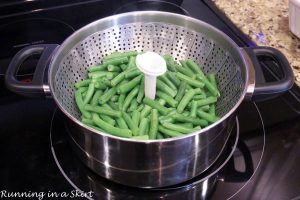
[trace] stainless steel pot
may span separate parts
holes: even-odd
[[[190,179],[200,174],[213,164],[224,147],[234,120],[235,112],[243,100],[248,99],[260,100],[273,97],[287,90],[292,86],[294,77],[291,69],[285,57],[277,50],[269,47],[251,48],[240,48],[225,34],[213,27],[203,22],[186,16],[170,13],[154,11],[145,11],[127,13],[113,16],[96,21],[80,29],[65,40],[61,46],[51,45],[37,45],[26,47],[15,55],[6,74],[6,83],[8,88],[17,93],[29,96],[37,96],[50,95],[69,119],[67,123],[71,140],[75,150],[85,164],[101,176],[122,184],[139,187],[160,187],[177,184]],[[159,140],[142,141],[116,137],[93,129],[80,122],[80,114],[74,102],[74,83],[84,78],[88,67],[100,63],[102,57],[115,51],[126,51],[129,50],[145,51],[150,50],[162,54],[172,54],[176,60],[188,58],[192,58],[199,64],[205,73],[215,72],[222,95],[216,106],[216,112],[222,119],[200,131],[192,133],[182,137]],[[16,80],[15,73],[26,58],[35,53],[42,53],[41,57],[36,69],[32,83],[21,83]],[[265,82],[256,57],[262,55],[272,58],[283,71],[283,76],[280,80],[271,83]]]
[[[175,186],[160,188],[138,188],[115,184],[108,180],[99,176],[78,163],[78,159],[73,157],[73,152],[70,152],[69,145],[64,142],[56,142],[59,141],[64,141],[64,134],[59,135],[53,131],[51,135],[52,152],[58,166],[62,173],[66,175],[68,181],[82,191],[93,191],[93,199],[110,199],[119,200],[132,199],[141,200],[139,199],[148,200],[160,199],[169,200],[191,200],[208,199],[213,193],[217,183],[224,182],[245,182],[250,179],[254,172],[253,161],[248,146],[241,140],[239,140],[239,125],[237,117],[236,119],[235,127],[232,132],[224,150],[218,159],[208,170],[196,177],[188,181]],[[234,152],[236,152],[236,147],[241,153],[244,162],[245,170],[239,172],[236,168],[235,160],[233,157]],[[63,123],[59,122],[53,124],[53,128],[58,127]],[[74,171],[76,171],[77,176],[73,176]],[[64,117],[60,117],[61,120]],[[68,156],[67,159],[64,157]]]

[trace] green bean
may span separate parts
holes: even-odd
[[[174,90],[167,85],[163,82],[161,80],[157,79],[156,86],[158,89],[158,90],[162,90],[160,91],[164,92],[172,97],[175,97],[177,93],[177,92],[178,91]]]
[[[197,114],[199,117],[209,122],[213,123],[219,120],[219,117],[212,115],[203,111],[199,109],[198,108]]]
[[[213,103],[212,106],[211,104],[208,111],[210,113],[208,114],[215,115],[215,106]]]
[[[166,77],[168,76],[163,75],[158,77],[160,78],[158,79],[160,79],[172,89],[175,90],[177,90],[177,88],[175,84],[173,84],[173,82]]]
[[[127,92],[131,90],[139,84],[141,80],[142,76],[142,75],[139,76],[133,79],[127,83],[124,84],[119,87],[119,89],[118,89],[121,94],[127,93]]]
[[[193,128],[193,124],[191,123],[178,123],[177,125],[188,128],[192,128],[191,129]]]
[[[141,112],[141,118],[145,118],[146,117],[150,114],[152,107],[151,107],[147,105],[146,104]]]
[[[105,76],[108,80],[110,80],[117,76],[119,74],[116,72],[107,72]],[[98,77],[93,75],[92,78],[96,78]]]
[[[115,86],[122,81],[125,77],[125,72],[121,72],[123,73],[118,74],[116,77],[111,80],[111,86]]]
[[[75,93],[75,100],[78,107],[80,111],[83,115],[86,118],[90,119],[92,117],[91,113],[87,111],[84,109],[84,105],[81,92],[82,91],[78,90]]]
[[[131,51],[127,52],[115,52],[107,56],[103,57],[104,62],[106,60],[113,59],[121,57],[123,57],[136,56],[137,54],[137,52],[135,51]]]
[[[103,91],[102,90],[98,90],[95,92],[90,104],[93,106],[96,106],[98,103],[98,101],[100,97],[103,93]]]
[[[87,80],[82,80],[76,83],[75,84],[75,88],[77,89],[81,87],[89,86],[90,82],[91,84],[91,79],[85,79]]]
[[[127,96],[124,101],[124,103],[122,109],[123,111],[127,111],[127,109],[129,106],[134,97],[138,94],[139,89],[137,85]]]
[[[190,89],[194,89],[191,85],[187,84],[186,88],[189,90]]]
[[[124,64],[121,64],[120,67],[122,70],[123,71],[125,71],[127,69],[128,65]]]
[[[122,117],[116,119],[117,125],[120,127],[118,128],[128,129],[128,127],[125,121]]]
[[[113,72],[120,72],[121,70],[121,68],[117,66],[113,65],[108,65],[107,67],[108,71]]]
[[[140,121],[140,117],[141,113],[139,111],[135,110],[132,112],[132,119],[135,124],[139,125]]]
[[[187,59],[186,62],[187,66],[195,73],[197,73],[204,76],[204,74],[201,70],[199,66],[192,60],[191,59]]]
[[[111,101],[109,101],[108,104],[113,110],[118,110],[116,111],[120,110],[117,104]]]
[[[95,88],[94,85],[95,84],[91,82],[89,85],[87,92],[83,101],[84,105],[85,104],[89,103],[93,96]]]
[[[126,95],[124,94],[120,94],[119,99],[118,97],[118,102],[119,110],[122,110],[124,103],[124,99],[125,101]]]
[[[167,66],[168,70],[175,72],[176,70],[174,65],[174,61],[172,56],[170,55],[164,55],[163,58],[165,59]]]
[[[195,91],[195,95],[205,94],[205,92],[200,88],[196,88],[194,89]]]
[[[135,77],[141,74],[141,71],[138,69],[132,69],[134,70],[126,71],[125,74],[125,78],[129,79],[133,77]]]
[[[142,140],[149,140],[149,136],[147,135],[140,135],[136,136],[132,136],[131,138],[133,139]]]
[[[175,107],[178,105],[178,101],[175,100],[170,96],[160,91],[157,91],[156,94],[159,98],[164,99],[170,106]]]
[[[106,85],[106,89],[108,90],[109,88],[107,87],[111,87],[111,81],[109,80],[105,77],[106,78],[102,78],[101,82],[105,85]]]
[[[171,117],[164,117],[166,118],[162,118],[160,121],[159,119],[160,123],[170,122],[168,123],[173,123],[176,121]]]
[[[148,135],[150,120],[148,118],[145,118],[141,119],[141,121],[139,127],[140,135]]]
[[[204,106],[203,106],[197,108],[205,112],[209,111],[210,105],[206,105]]]
[[[158,102],[160,105],[164,106],[166,103],[167,102],[163,99],[159,99]]]
[[[170,80],[172,81],[175,86],[176,84],[176,87],[179,87],[181,81],[176,77],[177,76],[173,74],[173,72],[168,71],[167,70],[166,75],[169,79]]]
[[[128,69],[133,68],[137,67],[136,66],[136,62],[135,64],[136,58],[135,56],[130,56],[128,64]]]
[[[206,97],[206,95],[205,94],[201,94],[199,95],[195,95],[193,98],[193,100],[198,100],[207,98]]]
[[[113,97],[117,92],[117,90],[115,87],[110,89],[102,95],[99,99],[99,103],[102,104],[103,104],[110,100],[112,96]]]
[[[185,94],[181,100],[178,105],[177,110],[178,113],[182,113],[187,105],[192,99],[195,94],[195,90],[192,89],[190,90]]]
[[[119,95],[115,95],[113,96],[112,96],[110,100],[113,102],[117,102],[119,97]]]
[[[129,63],[127,62],[129,61],[127,57],[116,57],[118,58],[114,58],[107,60],[103,60],[103,65],[117,65],[117,66],[125,63]]]
[[[198,117],[185,116],[181,114],[176,114],[171,117],[176,121],[181,122],[191,123],[197,126],[199,125],[202,126],[207,126],[208,124],[208,122],[202,119],[196,118]]]
[[[194,76],[194,72],[187,66],[186,61],[182,60],[178,61],[181,63],[182,67],[189,71],[190,72],[192,72]]]
[[[127,79],[125,79],[121,81],[116,87],[117,87],[117,92],[119,89],[119,87],[129,82]]]
[[[159,131],[166,135],[170,136],[171,137],[175,137],[181,136],[185,135],[181,133],[180,132],[168,129],[160,125],[159,124],[158,129]]]
[[[144,77],[142,77],[141,83],[139,87],[139,91],[137,97],[137,102],[140,103],[141,103],[144,96],[144,91],[145,87],[144,82]]]
[[[194,74],[190,69],[182,67],[183,66],[176,66],[177,73],[178,72],[179,72],[189,77],[194,77]]]
[[[104,132],[105,132],[105,131],[97,126],[95,125],[97,124],[91,125],[89,124],[88,126],[99,131]]]
[[[106,78],[109,80],[112,80],[114,78],[118,75],[118,72],[109,72],[106,74]]]
[[[126,113],[123,111],[122,114],[123,117],[128,126],[131,130],[133,135],[135,136],[139,134],[138,124],[134,123],[134,122],[130,116]]]
[[[82,117],[81,122],[87,125],[95,125],[92,119],[83,118]]]
[[[102,107],[107,109],[112,110],[112,107],[110,106],[106,103],[102,105]]]
[[[205,99],[202,99],[197,101],[198,107],[199,107],[210,104],[215,103],[217,100],[217,98],[212,96]]]
[[[164,118],[166,118],[171,117],[177,113],[176,109],[171,111],[166,115],[160,116],[159,119],[160,120]]]
[[[88,111],[95,112],[99,114],[108,115],[108,116],[117,117],[121,117],[122,115],[120,111],[118,111],[104,107],[105,106],[99,107],[101,106],[93,106],[89,104],[86,104],[84,108]]]
[[[157,109],[158,111],[159,112],[164,115],[168,114],[169,112],[169,110],[165,107],[159,104],[157,101],[149,99],[150,98],[146,97],[143,99],[143,103],[144,103],[149,106],[153,108],[153,109]]]
[[[175,100],[179,102],[179,100],[180,102],[185,93],[186,87],[187,85],[185,81],[181,81],[178,92],[175,98]]]
[[[143,110],[144,106],[143,104],[140,104],[137,108],[138,111],[141,112]]]
[[[116,124],[116,121],[112,118],[106,115],[103,115],[99,116],[102,120],[113,126]]]
[[[216,83],[216,78],[215,74],[208,74],[207,77],[210,82],[214,87],[218,89],[217,82]]]
[[[84,99],[87,93],[87,89],[86,91],[82,92],[82,95],[83,99]]]
[[[183,81],[186,81],[190,86],[197,87],[201,88],[204,87],[204,83],[201,82],[191,78],[181,73],[177,72],[177,74],[176,74],[179,79]]]
[[[156,139],[164,139],[163,135],[159,132],[158,131]]]
[[[95,66],[88,68],[88,71],[91,72],[98,71],[102,71],[106,70],[107,66],[108,65],[99,65]]]
[[[132,132],[128,129],[125,129],[117,128],[111,125],[100,119],[100,117],[96,114],[94,113],[92,116],[92,118],[95,124],[108,133],[110,133],[110,134],[122,137],[126,137],[128,138],[132,136]]]
[[[190,133],[194,131],[192,128],[188,128],[181,126],[177,124],[174,124],[166,122],[162,124],[163,126],[167,128],[178,132],[183,133],[185,134]]]
[[[191,104],[191,108],[190,115],[192,117],[196,117],[197,115],[197,109],[198,105],[196,101],[193,100]]]
[[[196,78],[204,83],[206,88],[207,88],[207,89],[213,96],[220,97],[220,93],[218,89],[214,87],[214,85],[210,83],[208,79],[205,76],[197,75]]]
[[[190,114],[190,112],[186,111],[182,112],[184,113],[180,113],[185,116],[189,116]]]
[[[148,135],[149,135],[149,139],[155,139],[156,137],[156,136],[158,129],[158,110],[156,109],[152,109],[151,114],[150,127]]]
[[[136,110],[138,106],[138,103],[135,97],[131,102],[129,108],[128,107],[128,112],[132,112]]]
[[[91,78],[96,79],[102,77],[104,77],[108,74],[106,73],[111,73],[113,72],[101,71],[96,71],[88,73],[88,77]]]
[[[80,87],[76,90],[79,91],[82,95],[82,93],[87,91],[88,89],[88,87]]]
[[[94,84],[95,88],[98,89],[102,90],[107,88],[107,84],[106,86],[102,81],[103,80],[96,80]]]

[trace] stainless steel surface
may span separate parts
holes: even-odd
[[[176,184],[187,180],[199,174],[212,165],[219,155],[228,137],[236,109],[243,100],[248,87],[248,67],[243,54],[234,42],[226,35],[208,24],[192,18],[176,14],[153,11],[127,13],[105,18],[87,25],[70,36],[59,48],[52,58],[49,69],[49,77],[50,89],[54,99],[60,108],[70,119],[69,127],[72,140],[80,150],[77,154],[86,154],[85,164],[102,176],[123,184],[141,187],[159,187]],[[220,86],[221,97],[216,106],[217,113],[222,119],[206,128],[179,138],[143,141],[121,138],[97,131],[81,123],[79,119],[80,115],[74,101],[74,83],[85,78],[88,67],[99,64],[104,55],[117,51],[127,51],[130,50],[144,51],[148,50],[163,54],[170,54],[177,60],[191,58],[197,62],[205,73],[215,72]]]
[[[77,124],[69,121],[68,125],[70,140],[73,148],[82,160],[94,171],[100,175],[119,183],[139,187],[159,187],[171,185],[182,182],[182,180],[188,180],[202,172],[212,165],[219,156],[223,149],[230,134],[231,129],[234,122],[234,117],[230,117],[228,121],[217,127],[197,136],[188,138],[154,143],[129,142],[108,137],[99,137],[98,133],[83,129]]]
[[[80,170],[75,167],[77,172],[81,178],[77,179],[72,176],[73,173],[66,170],[65,166],[71,164],[69,160],[59,159],[63,154],[64,151],[59,151],[54,147],[52,153],[61,172],[72,186],[73,185],[84,191],[88,190],[87,188],[91,189],[96,195],[95,199],[128,199],[129,196],[132,199],[157,199],[161,198],[166,199],[206,199],[212,194],[210,193],[214,188],[216,181],[222,181],[223,174],[220,175],[220,172],[232,157],[234,152],[236,152],[236,148],[239,138],[239,122],[236,116],[235,122],[236,126],[230,134],[231,139],[229,143],[227,143],[227,147],[220,157],[208,171],[188,182],[175,186],[164,188],[156,188],[144,190],[138,190],[134,188],[114,184],[103,179],[92,173],[88,170]],[[51,141],[56,142],[55,137],[51,134]],[[86,159],[86,154],[80,159]],[[66,154],[71,157],[73,154]],[[75,144],[74,148],[78,148]],[[231,176],[235,176],[234,172]]]
[[[252,62],[250,58],[246,52],[243,48],[240,48],[241,52],[243,55],[248,67],[249,78],[248,83],[246,94],[245,96],[245,100],[251,100],[253,94],[255,89],[255,70]]]

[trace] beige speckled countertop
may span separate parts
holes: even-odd
[[[300,39],[291,33],[289,29],[288,12],[288,0],[217,0],[213,0],[217,7],[224,12],[229,19],[246,34],[258,45],[263,46],[270,46],[278,49],[285,54],[289,61],[296,77],[296,82],[300,87]]]

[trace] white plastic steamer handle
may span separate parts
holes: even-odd
[[[145,76],[144,80],[145,90],[145,96],[151,99],[155,99],[156,89],[156,77],[164,74],[167,70],[166,63],[163,57],[158,54],[154,52],[148,52],[141,54],[137,55],[136,60],[136,64],[139,70],[143,72]]]

